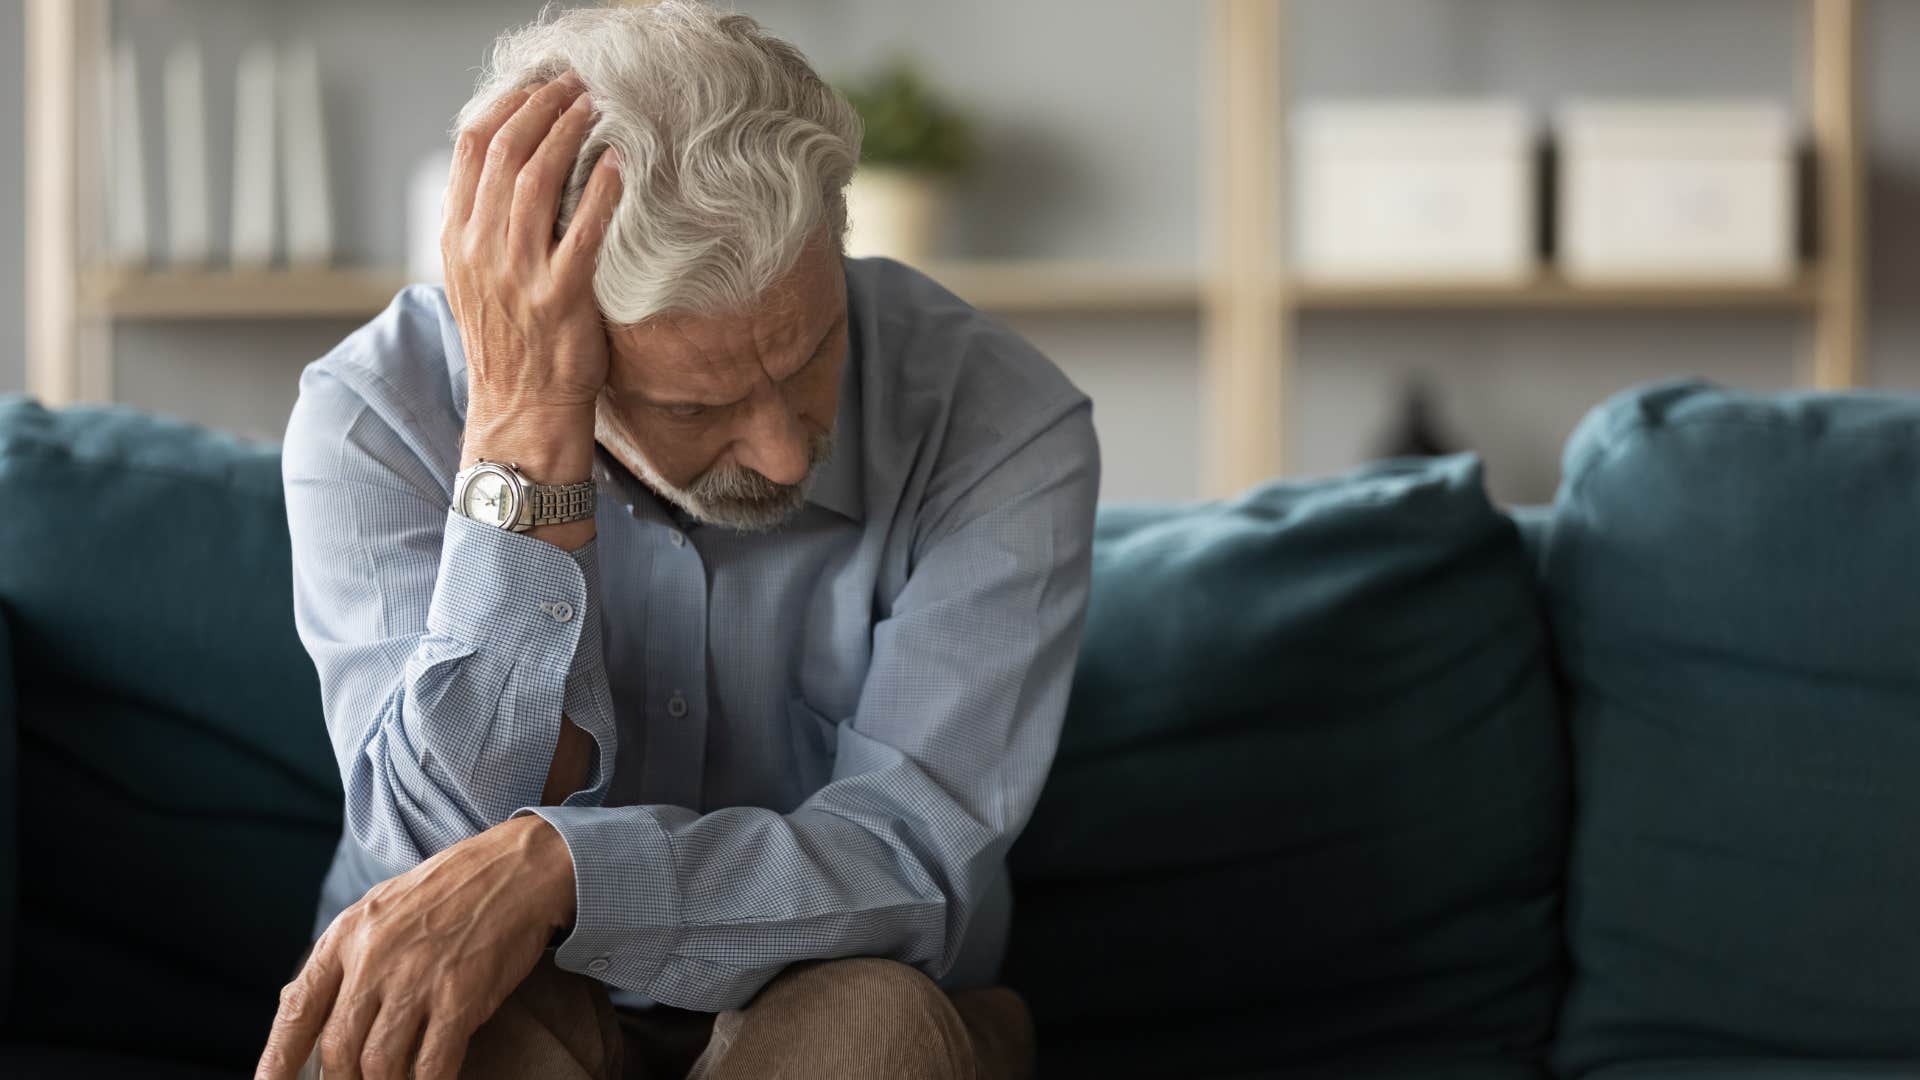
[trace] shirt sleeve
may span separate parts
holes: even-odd
[[[594,738],[598,751],[587,789],[570,795],[567,802],[597,804],[603,798],[614,758],[613,712],[600,650],[597,566],[592,543],[573,553],[522,535],[481,525],[449,511],[451,475],[443,477],[378,412],[332,374],[310,368],[289,426],[283,463],[291,543],[297,629],[318,670],[326,721],[346,790],[346,824],[361,847],[395,873],[510,816],[517,807],[540,800],[564,713]]]
[[[890,956],[940,978],[954,964],[965,931],[1038,798],[1057,744],[1084,616],[1099,457],[1084,401],[921,524],[917,561],[886,619],[875,625],[873,658],[855,714],[837,720],[837,752],[831,780],[790,814],[739,806],[704,814],[671,805],[527,807],[560,830],[574,856],[577,923],[555,956],[558,964],[677,1007],[713,1011],[739,1006],[786,965],[804,959],[860,955]]]

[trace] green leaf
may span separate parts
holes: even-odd
[[[864,79],[841,82],[840,89],[864,121],[865,131],[861,160],[863,164],[938,174],[962,173],[974,160],[975,148],[971,120],[929,89],[916,64],[900,57]]]

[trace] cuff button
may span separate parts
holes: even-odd
[[[597,973],[606,971],[610,966],[609,960],[604,956],[595,958],[586,965],[588,970]]]

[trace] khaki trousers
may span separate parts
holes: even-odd
[[[1031,1080],[1035,1040],[1030,1018],[1018,995],[1004,988],[944,992],[918,970],[887,959],[853,958],[793,964],[741,1008],[713,1015],[663,1007],[629,1013],[614,1009],[600,981],[561,970],[546,958],[470,1040],[461,1080],[752,1080]],[[308,1061],[301,1077],[321,1077],[317,1055]]]

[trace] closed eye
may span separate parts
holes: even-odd
[[[824,340],[809,357],[797,368],[780,379],[778,383],[783,384],[809,370],[812,366],[826,351],[826,344]]]
[[[697,404],[674,404],[661,406],[662,410],[672,417],[683,419],[695,418],[702,415],[708,411],[708,406]]]
[[[831,351],[830,347],[836,342],[837,332],[844,323],[844,319],[828,328],[806,360],[797,368],[778,381],[782,384],[811,369],[816,362]]]

